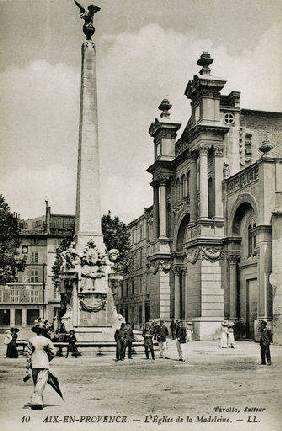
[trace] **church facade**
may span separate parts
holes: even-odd
[[[282,113],[249,110],[240,108],[240,92],[234,90],[227,95],[221,95],[227,80],[212,75],[210,67],[213,61],[208,53],[203,53],[197,63],[201,69],[187,84],[185,95],[191,102],[192,113],[181,136],[176,137],[181,125],[170,120],[170,104],[166,98],[159,106],[161,114],[150,126],[149,133],[152,138],[155,152],[154,162],[147,170],[152,176],[153,204],[139,218],[128,225],[131,233],[130,272],[125,278],[116,298],[118,308],[128,321],[139,327],[147,320],[160,318],[168,322],[172,318],[192,321],[195,340],[217,338],[222,320],[227,319],[236,321],[237,337],[256,339],[258,334],[258,321],[266,318],[273,326],[275,341],[281,343],[282,283],[282,270],[279,261],[282,250]]]

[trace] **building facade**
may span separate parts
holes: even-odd
[[[47,201],[46,204],[46,211],[44,216],[34,219],[27,220],[22,222],[21,236],[21,244],[19,250],[21,257],[25,257],[26,263],[24,272],[18,272],[16,282],[0,286],[0,328],[15,326],[24,328],[30,326],[39,317],[52,321],[53,317],[57,315],[60,308],[60,296],[59,287],[54,283],[52,269],[54,262],[57,248],[62,240],[73,232],[74,228],[74,216],[70,215],[52,214]]]
[[[234,90],[228,95],[221,95],[227,80],[212,75],[209,67],[213,61],[208,53],[203,53],[197,63],[202,68],[187,84],[185,95],[191,102],[192,113],[179,139],[176,134],[181,125],[170,120],[170,103],[165,98],[159,107],[161,114],[150,126],[149,133],[153,139],[155,152],[154,163],[147,169],[152,176],[153,206],[129,225],[132,239],[131,254],[132,263],[130,273],[126,276],[117,296],[117,304],[119,309],[131,323],[141,325],[147,320],[161,318],[167,321],[173,318],[193,321],[194,339],[212,339],[217,337],[223,319],[235,319],[238,333],[242,338],[256,338],[258,322],[262,318],[273,322],[275,341],[281,342],[281,271],[278,258],[282,251],[281,241],[282,181],[282,113],[268,112],[240,109],[240,92]]]

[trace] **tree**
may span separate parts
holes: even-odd
[[[116,269],[118,272],[127,273],[128,271],[128,253],[130,245],[129,244],[129,232],[126,224],[121,221],[117,216],[112,217],[110,210],[108,214],[102,216],[102,231],[104,243],[108,251],[112,249],[117,249],[119,252],[119,256],[116,262]],[[74,238],[74,232],[72,231],[67,237],[62,240],[59,246],[56,251],[56,255],[53,267],[53,280],[55,284],[59,280],[60,268],[62,264],[61,252],[66,250],[70,245]]]
[[[129,272],[128,271],[128,253],[130,248],[129,235],[129,231],[127,225],[121,221],[117,216],[113,217],[112,216],[110,211],[108,211],[108,214],[102,216],[102,230],[104,242],[106,247],[108,251],[112,249],[117,249],[119,252],[119,257],[116,263],[117,271],[125,273]]]
[[[20,225],[19,220],[12,214],[8,205],[5,201],[3,195],[0,195],[0,284],[3,284],[16,281],[16,277],[17,271],[23,271],[25,266],[25,259],[19,257],[18,247],[20,246]]]

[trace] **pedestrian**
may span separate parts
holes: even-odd
[[[176,336],[176,324],[174,319],[171,320],[170,328],[171,332],[171,336],[172,340],[175,340]]]
[[[260,339],[261,357],[261,365],[271,365],[271,361],[270,344],[272,341],[272,332],[271,330],[267,328],[267,322],[262,320],[261,325],[261,335]]]
[[[168,357],[166,355],[167,348],[166,339],[168,335],[168,330],[166,326],[165,325],[163,320],[160,320],[160,324],[157,329],[157,340],[159,345],[160,353],[160,358],[163,358],[168,359]]]
[[[149,352],[151,352],[151,357],[154,361],[155,360],[155,356],[153,342],[154,330],[152,326],[151,326],[149,322],[146,322],[142,334],[144,338],[144,347],[145,351],[146,359],[149,359],[150,355]]]
[[[6,348],[6,357],[10,357],[10,348],[11,350],[10,344],[12,340],[11,330],[6,330],[5,333],[6,334],[4,339],[4,343],[7,347]]]
[[[185,360],[183,357],[183,343],[184,345],[187,341],[187,330],[182,321],[179,321],[178,324],[176,334],[176,345],[179,357],[179,361],[185,362]]]
[[[126,349],[128,349],[128,359],[133,359],[132,356],[132,346],[134,339],[134,334],[131,326],[128,322],[126,326],[125,325],[124,340],[124,347],[123,358],[125,357],[126,353]]]
[[[72,353],[72,357],[73,355],[76,359],[77,356],[81,356],[81,354],[78,350],[77,345],[76,347],[76,342],[77,342],[75,334],[75,330],[70,330],[69,339],[69,345],[68,343],[66,358],[68,358],[70,352]]]
[[[27,370],[31,371],[34,387],[33,393],[30,404],[31,408],[41,410],[43,409],[43,392],[48,380],[49,362],[55,357],[55,349],[53,343],[45,336],[46,332],[46,327],[41,321],[32,327],[32,331],[36,334],[29,341],[27,347],[27,353],[28,357],[27,362]]]
[[[234,322],[230,321],[228,321],[228,347],[233,348],[237,347],[236,346],[234,334]]]
[[[193,325],[191,321],[188,321],[187,324],[187,341],[190,342],[192,341],[193,329]]]
[[[152,322],[152,326],[154,335],[154,340],[156,341],[157,339],[159,327],[159,323],[158,325],[157,321],[153,320]]]
[[[222,348],[227,348],[228,346],[227,342],[228,340],[228,323],[225,319],[221,324],[221,329],[220,346]]]
[[[116,342],[116,361],[122,361],[124,358],[123,354],[124,354],[125,334],[125,328],[126,324],[123,322],[122,324],[121,322],[121,327],[115,331],[114,337]]]
[[[17,332],[19,332],[19,329],[15,328],[12,327],[9,332],[8,330],[7,332],[7,336],[5,338],[5,344],[7,343],[6,357],[13,358],[18,358],[17,343],[16,345],[17,336]]]

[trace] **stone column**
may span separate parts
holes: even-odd
[[[27,325],[27,310],[28,309],[24,308],[22,310],[22,327],[26,327]]]
[[[215,197],[215,217],[219,218],[223,218],[223,207],[222,192],[223,170],[223,146],[219,146],[214,149],[214,175]]]
[[[191,189],[190,200],[190,207],[191,221],[195,221],[197,217],[197,208],[198,204],[197,199],[197,157],[196,153],[191,155],[190,184]]]
[[[176,269],[174,278],[175,282],[175,319],[180,319],[181,309],[180,311],[181,301],[180,294],[181,296],[180,283],[180,274],[178,270],[179,269]]]
[[[208,218],[208,150],[208,146],[204,145],[200,147],[200,218]]]
[[[160,318],[166,321],[170,321],[170,273],[171,265],[172,264],[161,261],[159,263],[159,275],[160,309]]]
[[[12,308],[10,310],[10,325],[11,327],[15,327],[15,310],[16,309]]]
[[[98,131],[97,100],[96,75],[96,51],[95,44],[90,40],[82,43],[81,53],[82,57],[81,66],[80,110],[79,142],[78,153],[77,183],[75,231],[78,251],[82,250],[91,237],[99,248],[104,248],[101,224],[100,181],[99,160]]]
[[[166,238],[167,236],[167,226],[166,207],[166,182],[162,181],[159,188],[160,192],[159,212],[160,226],[160,237],[162,238]]]
[[[229,267],[229,318],[234,321],[237,317],[237,280],[238,268],[238,264],[240,260],[240,256],[236,255],[231,255],[228,257]]]
[[[266,225],[256,226],[256,233],[258,249],[257,257],[258,263],[258,319],[265,319],[269,318],[271,313],[269,309],[269,297],[273,295],[271,295],[271,285],[269,281],[269,277],[272,271],[271,240],[271,226]]]
[[[186,299],[186,271],[182,270],[181,275],[181,319],[185,319]]]
[[[154,238],[157,239],[158,239],[159,235],[159,186],[155,183],[153,183],[153,213],[154,233]]]

